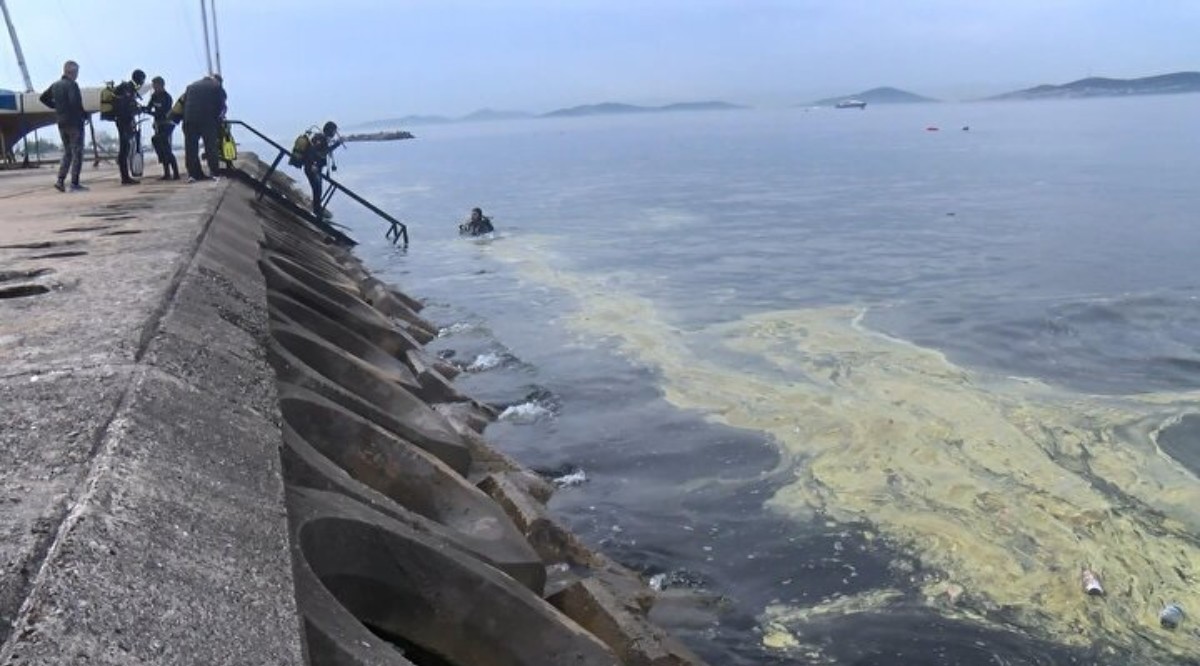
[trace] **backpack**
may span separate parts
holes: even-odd
[[[108,121],[116,121],[115,107],[116,95],[114,82],[108,81],[100,94],[100,103],[99,107],[101,120]]]
[[[294,142],[292,151],[289,160],[289,165],[295,167],[299,167],[303,166],[307,155],[311,147],[311,141],[307,132],[299,135]]]

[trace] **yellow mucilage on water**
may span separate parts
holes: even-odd
[[[648,299],[613,288],[614,279],[556,270],[557,259],[541,240],[530,241],[496,248],[502,259],[516,265],[524,279],[565,289],[578,299],[579,310],[569,323],[581,335],[615,340],[630,359],[659,371],[665,398],[681,408],[700,410],[719,423],[770,433],[797,475],[768,502],[772,508],[803,521],[817,514],[846,523],[865,522],[945,578],[925,591],[934,600],[949,581],[970,592],[972,618],[1002,608],[1030,634],[1077,646],[1105,644],[1146,657],[1195,654],[1197,644],[1190,632],[1162,630],[1158,616],[1164,598],[1186,607],[1200,607],[1200,545],[1200,484],[1195,476],[1157,448],[1156,434],[1185,415],[1200,412],[1200,393],[1099,396],[1078,394],[1035,381],[985,376],[954,365],[942,354],[869,330],[861,307],[836,307],[766,312],[688,333],[671,326]],[[1087,565],[1103,571],[1108,590],[1103,597],[1080,594],[1080,571]],[[779,627],[798,615],[776,605],[768,619],[773,644],[786,649]]]

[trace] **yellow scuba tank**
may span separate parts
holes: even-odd
[[[181,94],[173,104],[168,114],[168,119],[174,122],[178,122],[182,121],[184,113],[185,95]]]
[[[303,165],[305,157],[311,146],[311,141],[307,132],[299,135],[294,142],[293,147],[289,161],[289,165],[295,167],[299,167]]]
[[[116,96],[115,89],[115,85],[113,81],[107,81],[105,87],[101,90],[99,110],[101,120],[108,121],[115,121],[115,113],[114,104]]]
[[[231,133],[230,127],[228,123],[223,123],[222,130],[221,147],[222,159],[227,162],[234,162],[237,158],[237,145]]]

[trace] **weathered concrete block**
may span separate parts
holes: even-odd
[[[389,285],[373,277],[369,276],[360,281],[360,290],[364,298],[370,302],[374,302],[380,293],[384,293],[389,294],[403,303],[414,312],[419,312],[424,308],[424,304],[420,301]]]
[[[279,379],[309,389],[366,418],[430,452],[460,474],[465,474],[470,467],[470,453],[465,443],[444,418],[410,392],[354,361],[350,355],[342,353],[346,358],[326,356],[327,346],[298,329],[278,325],[273,331],[268,353]]]
[[[290,483],[343,493],[423,531],[436,533],[461,545],[464,551],[487,562],[540,594],[546,578],[544,565],[502,509],[487,496],[429,454],[311,392],[285,385],[280,387],[280,408],[284,418],[285,466]]]
[[[409,367],[413,369],[421,386],[423,398],[431,402],[464,402],[470,399],[453,387],[449,381],[428,363],[423,353],[416,349],[405,352],[405,359]]]
[[[401,329],[364,301],[337,291],[326,293],[313,288],[306,282],[296,278],[293,273],[299,273],[299,268],[277,257],[275,261],[260,261],[260,267],[270,288],[285,294],[339,322],[380,346],[389,349],[388,343],[396,338],[397,332],[403,332],[406,336],[415,340],[418,346],[427,343],[430,338],[414,336],[410,330]]]
[[[617,597],[610,588],[596,578],[580,580],[548,598],[550,603],[612,648],[624,666],[698,666],[703,664],[702,660],[665,632],[652,624],[645,617],[646,609],[638,604],[630,605],[628,599],[623,600]]]
[[[327,595],[312,594],[301,608],[307,617],[319,610],[328,613],[337,603],[363,623],[451,663],[478,666],[616,665],[620,662],[606,646],[528,590],[489,567],[376,512],[362,504],[338,495],[294,488],[289,490],[289,518],[292,528],[293,553],[297,568],[306,568],[322,585]]]
[[[372,374],[377,374],[419,395],[423,386],[410,367],[350,330],[337,324],[300,304],[291,301],[282,308],[272,308],[271,317],[291,329],[304,331],[324,344],[325,350],[318,352],[322,358],[327,358],[339,365],[349,362],[359,365]],[[289,317],[289,313],[304,321]],[[281,304],[284,299],[280,298],[275,301]]]
[[[352,329],[324,312],[286,294],[272,290],[268,290],[267,300],[270,308],[279,314],[307,328],[317,331],[328,329],[336,331],[344,331],[351,335],[356,335],[391,356],[399,360],[406,360],[405,353],[410,350],[420,350],[420,343],[401,330],[389,327],[385,329],[376,330],[374,335],[365,335],[359,330]]]

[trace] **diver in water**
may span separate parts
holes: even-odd
[[[464,223],[459,225],[459,231],[460,235],[480,236],[481,235],[494,232],[494,228],[490,219],[482,214],[481,208],[476,207],[472,209],[469,219]]]

